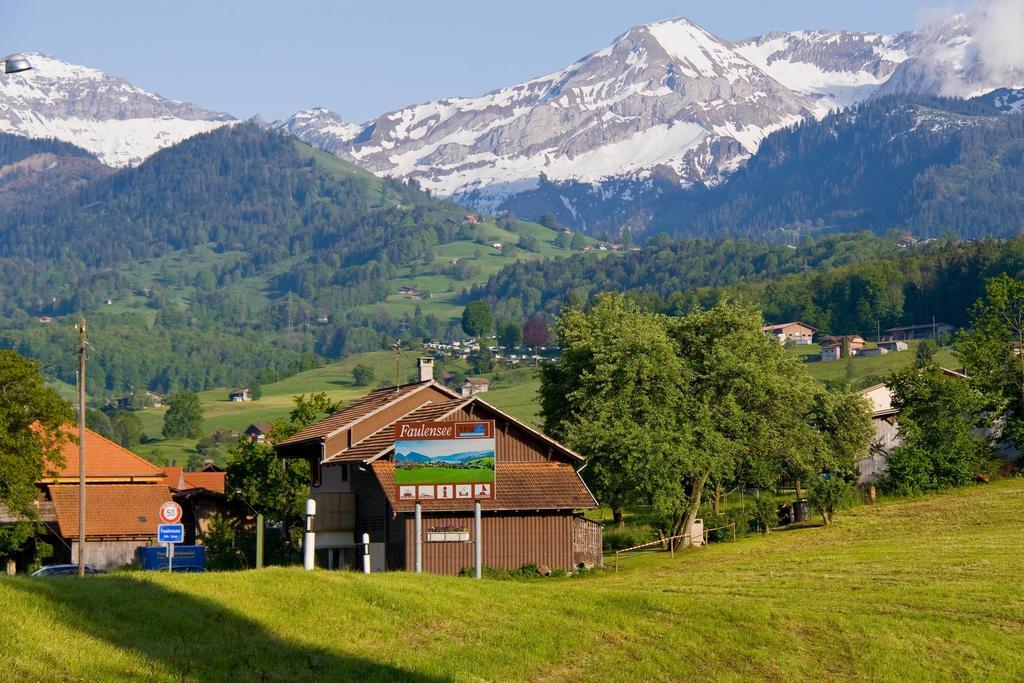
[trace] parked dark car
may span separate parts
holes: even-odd
[[[78,565],[74,564],[59,564],[57,565],[51,565],[42,567],[31,574],[32,577],[68,575],[78,575]],[[103,574],[107,573],[106,571],[85,565],[85,574]]]

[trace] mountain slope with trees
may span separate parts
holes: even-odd
[[[924,238],[953,233],[965,238],[1017,235],[1024,226],[1024,114],[1000,108],[990,96],[968,100],[914,96],[886,96],[870,100],[819,120],[808,120],[768,136],[745,166],[714,187],[695,185],[686,190],[656,172],[644,181],[624,181],[608,186],[542,181],[537,191],[520,195],[504,206],[522,215],[533,215],[543,207],[572,204],[574,211],[551,209],[566,225],[586,224],[590,232],[618,232],[624,225],[635,231],[664,232],[691,237],[742,236],[786,240],[793,230],[807,231],[824,228],[886,230],[898,228]]]
[[[505,219],[496,223],[422,191],[414,183],[381,178],[292,139],[248,124],[227,126],[159,152],[138,167],[98,173],[15,202],[3,203],[4,169],[41,157],[99,167],[87,153],[64,143],[0,136],[0,344],[42,361],[50,374],[69,382],[75,380],[70,320],[84,313],[90,318],[94,351],[91,394],[103,395],[145,388],[160,392],[266,382],[313,366],[318,360],[381,347],[383,339],[439,337],[458,324],[454,313],[431,302],[434,291],[447,298],[517,258],[570,253],[570,247],[556,247],[557,229]],[[402,277],[424,305],[396,314],[387,297],[396,295]]]

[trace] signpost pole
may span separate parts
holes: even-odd
[[[173,572],[173,565],[174,549],[175,543],[167,543],[168,568],[168,572]]]
[[[304,535],[303,549],[304,561],[304,569],[311,572],[315,566],[315,534],[313,531],[313,519],[316,513],[316,504],[314,499],[311,498],[306,501],[306,531]]]
[[[415,547],[415,573],[422,573],[422,517],[421,502],[415,502],[414,525]]]
[[[256,521],[257,526],[256,533],[256,568],[260,570],[263,566],[264,554],[264,518],[262,514],[257,514]]]
[[[369,545],[370,543],[370,537],[368,533],[362,533],[363,557],[363,573],[368,574],[371,572],[371,562]]]
[[[481,514],[481,504],[478,499],[474,504],[474,522],[475,566],[475,579],[482,579],[482,546],[481,531],[482,527]]]

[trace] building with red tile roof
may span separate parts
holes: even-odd
[[[168,473],[125,448],[89,429],[85,431],[86,563],[95,567],[109,569],[131,564],[137,547],[155,543],[160,505],[173,499]],[[38,481],[39,495],[37,507],[45,533],[41,536],[54,550],[54,557],[43,559],[46,564],[77,562],[79,539],[79,498],[80,494],[79,447],[76,427],[67,427],[72,438],[62,446],[63,464],[48,463],[46,476]],[[0,524],[12,521],[0,514]]]

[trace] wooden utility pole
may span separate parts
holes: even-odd
[[[394,344],[395,352],[396,392],[401,384],[400,377],[401,377],[400,368],[401,340],[397,338]]]
[[[78,555],[77,559],[79,576],[85,576],[86,514],[86,448],[85,425],[86,397],[85,386],[86,354],[87,338],[85,318],[82,318],[76,327],[79,333],[79,343],[78,347],[79,361],[78,381],[79,399],[79,503]]]

